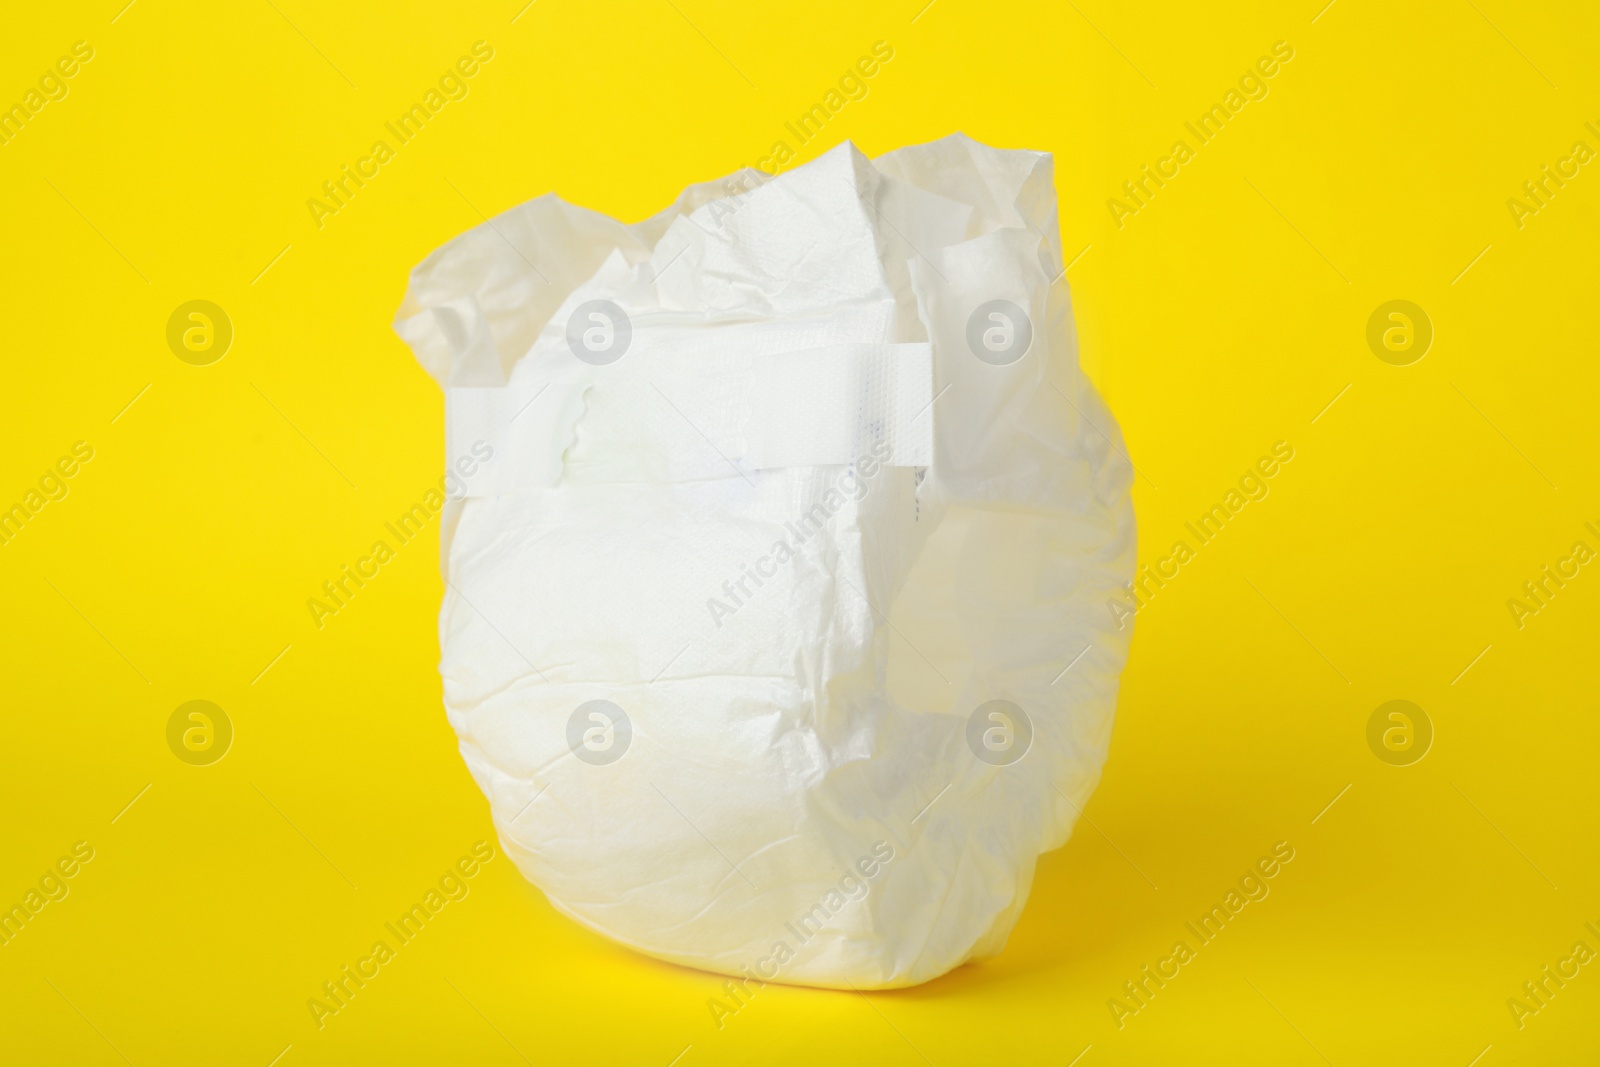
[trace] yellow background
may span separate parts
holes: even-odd
[[[1600,923],[1596,753],[1600,567],[1590,565],[1519,631],[1506,602],[1600,522],[1594,322],[1600,175],[1592,162],[1519,230],[1505,202],[1600,123],[1593,5],[1469,0],[1279,4],[901,2],[773,5],[717,0],[361,4],[104,2],[13,6],[0,42],[0,103],[16,100],[80,38],[96,55],[0,154],[6,337],[0,504],[10,506],[78,439],[96,455],[0,554],[5,614],[2,903],[15,901],[79,839],[97,855],[0,955],[0,1060],[28,1064],[667,1063],[1442,1064],[1592,1063],[1600,1020],[1600,966],[1591,963],[1519,1031],[1505,1002]],[[1141,561],[1155,560],[1277,440],[1291,442],[1296,459],[1139,614],[1107,773],[1070,845],[1042,860],[1031,901],[1003,956],[912,990],[869,996],[769,986],[718,1030],[707,1007],[720,979],[643,959],[560,918],[502,857],[319,1032],[305,1003],[492,826],[443,715],[436,668],[437,527],[317,631],[304,602],[440,477],[442,397],[389,327],[411,266],[453,235],[544,191],[633,221],[669,203],[681,187],[754,162],[879,39],[896,54],[800,157],[850,138],[871,155],[961,130],[987,143],[1053,151],[1070,277],[1086,369],[1106,394],[1136,464]],[[481,38],[496,57],[344,210],[317,229],[304,203]],[[1297,851],[1271,888],[1119,1031],[1106,1004],[1280,839]],[[1295,58],[1145,209],[1116,228],[1105,203],[1281,39]],[[1406,368],[1380,363],[1364,341],[1368,315],[1397,297],[1423,306],[1437,333],[1427,357]],[[237,735],[221,763],[188,767],[166,747],[168,715],[196,697],[225,708]],[[172,309],[198,297],[227,309],[233,349],[211,367],[182,364],[164,342]],[[1391,698],[1421,705],[1437,733],[1421,763],[1386,766],[1366,746],[1367,717]]]

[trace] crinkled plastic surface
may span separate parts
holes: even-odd
[[[666,212],[631,226],[544,195],[460,236],[415,268],[396,328],[448,394],[449,460],[465,491],[447,506],[440,629],[445,703],[467,765],[489,799],[504,849],[561,912],[610,938],[661,959],[757,980],[859,988],[910,986],[1001,950],[1028,896],[1038,854],[1062,845],[1100,775],[1129,636],[1106,607],[1133,575],[1131,474],[1114,421],[1078,367],[1048,154],[994,149],[957,135],[869,160],[848,143],[774,180],[750,172],[688,189]]]

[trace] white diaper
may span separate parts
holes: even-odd
[[[868,160],[848,143],[773,180],[752,172],[690,189],[662,214],[630,226],[545,195],[456,238],[416,268],[396,328],[447,392],[447,457],[462,492],[446,506],[441,640],[445,703],[468,766],[489,799],[505,852],[564,914],[659,959],[767,981],[864,988],[913,985],[1001,949],[1026,900],[1038,854],[1062,845],[1100,775],[1129,636],[1105,607],[1133,575],[1131,474],[1114,421],[1078,367],[1048,154],[991,149],[958,135]]]

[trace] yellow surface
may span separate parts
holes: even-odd
[[[1600,550],[1594,306],[1600,166],[1570,162],[1575,141],[1600,151],[1599,13],[1585,4],[1440,3],[1156,4],[837,3],[806,8],[706,0],[362,5],[344,12],[298,0],[106,3],[17,7],[0,38],[0,101],[20,101],[78,40],[94,54],[0,151],[7,326],[0,504],[19,502],[80,441],[93,453],[0,551],[5,616],[2,899],[19,903],[60,858],[75,873],[0,952],[0,1061],[33,1064],[668,1063],[1417,1064],[1593,1063],[1600,1022],[1600,966],[1570,962],[1576,941],[1600,951],[1596,771],[1600,566],[1575,562],[1575,541]],[[1085,367],[1108,396],[1136,463],[1141,562],[1155,563],[1280,440],[1295,457],[1139,611],[1107,774],[1072,842],[1041,862],[1031,901],[1003,956],[916,989],[872,997],[769,986],[718,1027],[708,1007],[722,980],[640,958],[565,921],[498,855],[321,1030],[306,1004],[493,830],[442,713],[436,662],[437,528],[409,545],[319,631],[305,604],[440,477],[442,397],[388,326],[413,263],[483,217],[548,191],[631,220],[656,211],[685,186],[770,157],[780,138],[803,160],[847,137],[872,154],[957,130],[994,144],[1052,150]],[[479,40],[494,57],[320,229],[306,205]],[[180,361],[167,344],[168,317],[189,300],[213,301],[233,324],[232,348],[209,366]],[[1368,317],[1391,299],[1422,307],[1435,333],[1424,359],[1395,367],[1367,347]],[[1420,706],[1435,734],[1425,759],[1395,767],[1368,749],[1368,718],[1391,699]],[[187,765],[168,746],[169,718],[192,699],[220,706],[235,734],[220,763]],[[879,40],[895,54],[809,145],[784,129]],[[1196,947],[1195,922],[1281,840],[1294,855],[1212,943]],[[1294,53],[1209,144],[1185,130],[1281,40]],[[1136,214],[1106,204],[1182,138],[1193,154]],[[1109,1002],[1182,939],[1194,955],[1136,1014]],[[1578,972],[1520,1026],[1508,1003],[1547,965]],[[1520,621],[1507,602],[1562,559],[1578,576]],[[1578,172],[1536,212],[1507,206],[1547,164]]]

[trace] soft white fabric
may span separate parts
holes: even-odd
[[[545,195],[460,236],[416,267],[396,328],[451,396],[450,458],[494,450],[447,508],[441,638],[445,704],[467,765],[489,799],[505,851],[560,911],[615,940],[662,959],[761,980],[862,988],[912,985],[1001,950],[1028,896],[1037,855],[1062,844],[1100,775],[1129,636],[1106,606],[1132,576],[1134,541],[1129,469],[1113,419],[1078,368],[1048,154],[991,149],[959,135],[868,160],[848,143],[772,181],[696,185],[659,216],[629,226]],[[575,359],[567,319],[594,299],[621,306],[633,331],[624,356],[604,366]],[[1024,309],[1033,337],[1023,357],[997,366],[969,346],[969,321],[993,299]],[[1033,732],[1026,754],[1008,765],[978,758],[968,719],[993,699],[1021,707]],[[580,760],[568,738],[575,709],[608,700],[628,716],[621,730],[585,736],[628,746],[614,762]],[[983,731],[1015,724],[982,716]]]

